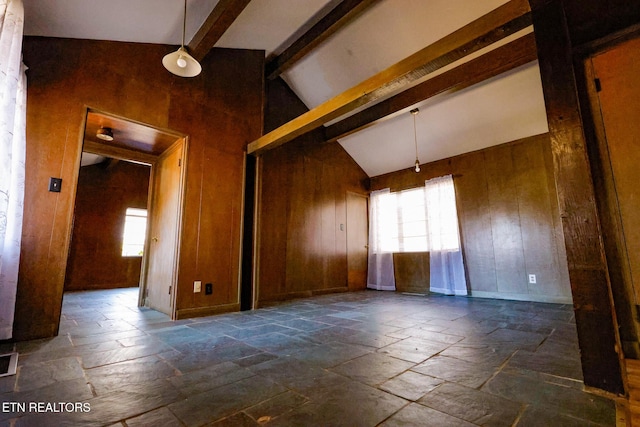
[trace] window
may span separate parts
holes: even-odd
[[[386,252],[412,252],[442,250],[459,250],[459,239],[454,187],[452,183],[443,183],[438,180],[423,187],[392,193],[388,192],[378,195],[378,201],[375,205],[379,219],[378,227],[380,250]]]
[[[127,208],[126,213],[123,237],[122,254],[123,257],[130,256],[142,256],[143,254],[146,233],[147,215],[147,210],[143,209]]]
[[[395,290],[392,252],[429,252],[430,262],[430,291],[452,295],[466,295],[467,291],[458,225],[454,185],[452,175],[427,180],[424,187],[391,193],[389,189],[372,191],[370,199],[369,269],[368,288],[383,290]]]
[[[396,252],[415,252],[428,251],[427,224],[424,187],[397,192],[397,199],[398,241]]]

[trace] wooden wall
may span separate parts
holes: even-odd
[[[264,51],[213,49],[202,62],[204,72],[196,78],[181,78],[168,73],[161,65],[162,56],[174,50],[173,46],[112,42],[26,37],[24,43],[24,62],[28,67],[27,136],[25,213],[14,334],[18,340],[52,336],[57,333],[70,235],[84,118],[87,106],[92,108],[164,129],[171,129],[189,136],[189,154],[187,166],[184,225],[179,263],[178,290],[176,304],[178,316],[200,315],[221,310],[233,310],[239,308],[238,293],[244,153],[247,142],[261,135],[262,123]],[[192,293],[194,280],[213,283],[213,295]],[[46,190],[49,177],[63,178],[62,192],[53,194]]]
[[[258,253],[258,303],[326,292],[347,291],[346,231],[339,226],[346,223],[346,191],[367,194],[367,176],[337,143],[324,143],[321,134],[311,133],[294,142],[270,151],[260,157]],[[279,78],[267,85],[267,103],[265,113],[265,133],[307,110]]]
[[[571,293],[553,173],[553,164],[549,137],[544,134],[424,165],[419,174],[410,169],[371,178],[371,190],[389,188],[397,190],[424,185],[424,180],[452,173],[454,180],[466,270],[468,274],[468,284],[472,296],[551,302],[571,303]],[[537,284],[528,284],[528,274],[536,274]]]
[[[72,234],[64,286],[64,291],[77,290],[106,289],[138,286],[141,268],[141,257],[122,257],[122,239],[127,208],[137,208],[146,209],[149,185],[150,167],[127,162],[119,162],[108,169],[104,163],[81,167],[79,174]]]

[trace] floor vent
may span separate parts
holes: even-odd
[[[0,377],[15,375],[16,374],[18,357],[18,353],[14,352],[15,353],[11,353],[0,355]]]

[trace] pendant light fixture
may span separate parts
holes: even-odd
[[[162,62],[165,68],[170,72],[181,77],[193,77],[199,75],[202,69],[197,60],[187,53],[184,45],[186,26],[187,0],[185,0],[184,5],[183,26],[181,47],[176,51],[164,56]]]
[[[420,163],[418,159],[418,151],[417,138],[416,121],[416,117],[419,112],[419,108],[415,108],[410,111],[413,117],[414,136],[415,150],[416,156],[415,163],[415,167],[414,169],[416,173],[419,173],[421,169],[420,168]]]

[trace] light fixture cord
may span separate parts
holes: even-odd
[[[185,38],[186,26],[186,22],[187,4],[187,0],[185,0],[184,3],[183,25],[182,40],[182,45],[181,43],[182,48],[184,48]]]
[[[412,114],[413,116],[414,134],[415,149],[416,155],[416,162],[418,162],[418,154],[417,137],[416,122],[416,118],[417,112]]]

